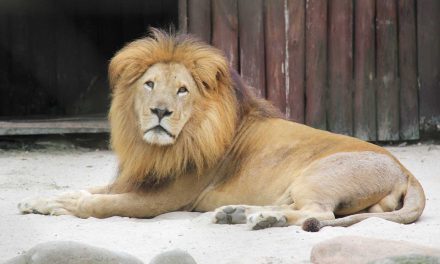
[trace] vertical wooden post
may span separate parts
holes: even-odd
[[[207,43],[211,43],[211,0],[188,0],[188,31],[193,34],[199,37],[199,38]]]
[[[420,118],[423,124],[428,126],[425,129],[435,128],[440,122],[440,25],[440,1],[436,0],[417,0],[417,5],[418,59],[418,65],[420,85],[420,92],[419,96],[420,100]]]
[[[241,75],[247,84],[254,88],[257,95],[264,98],[266,95],[265,89],[266,85],[265,78],[265,57],[264,34],[263,5],[263,0],[238,0],[239,24],[240,56],[240,69]]]
[[[326,129],[326,111],[325,102],[327,79],[327,0],[314,0],[312,1],[308,1],[306,8],[306,99],[306,124],[321,129]]]
[[[375,0],[359,0],[355,2],[355,32],[354,38],[355,42],[354,69],[355,90],[354,97],[354,136],[364,140],[376,140],[376,103],[374,79],[375,79]]]
[[[352,47],[353,33],[352,23],[353,9],[353,4],[352,0],[338,0],[336,1],[329,1],[329,41],[328,45],[329,59],[328,64],[329,78],[328,129],[333,132],[349,135],[352,135],[353,125],[352,102],[352,83],[353,61]]]
[[[418,100],[417,69],[416,27],[415,6],[415,0],[398,0],[399,28],[399,59],[400,85],[400,138],[404,140],[413,140],[419,138]]]
[[[399,140],[399,95],[397,77],[398,62],[397,39],[397,8],[395,0],[376,0],[377,24],[377,76],[378,80],[377,101],[377,112],[378,140],[382,141],[395,140]]]
[[[304,115],[305,105],[304,101],[305,85],[305,7],[305,0],[287,0],[288,21],[287,25],[287,37],[288,47],[287,51],[288,55],[287,59],[289,67],[288,71],[289,96],[288,94],[287,102],[289,111],[288,111],[287,116],[294,121],[304,123]]]
[[[265,39],[266,61],[266,72],[267,98],[271,101],[284,113],[286,113],[286,99],[285,76],[285,52],[286,48],[285,35],[285,25],[284,0],[271,0],[265,2]]]
[[[231,67],[237,70],[239,61],[238,56],[238,21],[237,0],[212,0],[212,21],[213,25],[212,40],[212,44],[223,51],[228,59]]]
[[[179,23],[178,27],[179,31],[183,33],[187,33],[188,31],[188,0],[178,0],[178,23]]]

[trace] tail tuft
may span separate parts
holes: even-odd
[[[302,229],[308,232],[317,232],[320,230],[321,226],[320,222],[318,219],[314,218],[308,218],[308,219],[304,221],[302,225]]]

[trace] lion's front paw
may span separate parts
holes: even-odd
[[[49,198],[32,198],[24,200],[22,202],[18,203],[18,208],[21,213],[26,214],[31,214],[29,213],[38,214],[51,214],[51,208],[53,208],[57,206],[53,200]]]
[[[247,222],[249,226],[252,230],[256,230],[263,229],[271,227],[284,227],[288,225],[286,216],[279,212],[263,212],[261,213],[257,213],[249,215]]]
[[[214,211],[214,220],[213,218],[214,223],[221,224],[242,224],[246,223],[246,208],[243,206],[236,206],[230,205],[232,206],[224,206],[219,208]]]
[[[21,213],[26,214],[33,213],[33,214],[56,215],[74,215],[82,218],[86,218],[90,216],[90,214],[84,210],[84,204],[87,199],[91,197],[90,193],[86,191],[76,191],[62,194],[53,197],[47,198],[37,198],[27,199],[23,201],[18,204],[18,208]]]

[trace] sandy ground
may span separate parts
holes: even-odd
[[[134,255],[147,263],[157,254],[166,250],[178,248],[188,251],[200,263],[308,263],[311,247],[319,241],[342,235],[358,235],[378,238],[409,241],[429,246],[440,247],[440,145],[417,145],[412,146],[389,148],[416,176],[424,186],[427,198],[427,205],[424,213],[417,223],[409,225],[402,225],[379,219],[372,218],[348,228],[326,227],[318,233],[308,233],[295,226],[284,228],[274,228],[257,231],[249,231],[245,225],[215,225],[210,222],[211,213],[202,214],[198,213],[178,212],[166,214],[153,219],[135,219],[116,217],[105,219],[80,219],[69,216],[20,215],[16,207],[19,201],[30,196],[47,195],[70,190],[81,189],[88,186],[107,184],[114,176],[116,164],[115,156],[110,151],[83,151],[75,150],[32,152],[16,151],[0,151],[0,263],[41,242],[56,240],[71,240],[90,244],[108,249],[121,251]]]

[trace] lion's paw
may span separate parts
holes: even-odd
[[[80,206],[83,200],[92,195],[86,191],[77,191],[60,194],[60,195],[48,198],[35,198],[27,199],[23,201],[18,204],[18,209],[21,213],[26,214],[33,214],[56,215],[75,215],[81,217],[89,217],[83,213],[79,212]]]
[[[47,198],[32,198],[24,200],[22,202],[18,203],[18,208],[21,213],[26,214],[42,214],[46,215],[51,214],[52,208],[54,208],[58,206],[58,205],[53,199]]]
[[[288,225],[286,216],[279,212],[263,212],[261,213],[257,213],[249,215],[247,222],[249,226],[252,230],[258,230],[267,228],[272,227],[284,227]]]
[[[246,222],[246,208],[243,206],[234,206],[230,205],[232,206],[225,206],[218,208],[214,211],[214,220],[213,218],[214,223],[221,224],[245,224]]]

